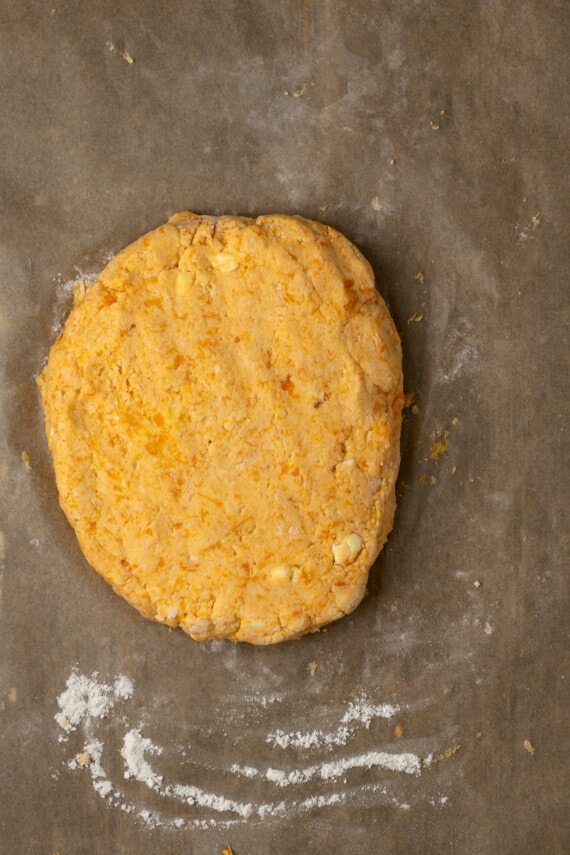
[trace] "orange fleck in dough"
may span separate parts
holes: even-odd
[[[334,229],[296,217],[273,215],[250,219],[228,216],[213,218],[182,212],[118,254],[90,287],[76,290],[74,307],[38,379],[61,504],[88,561],[124,598],[148,618],[181,628],[198,641],[223,637],[262,645],[304,635],[353,610],[363,597],[369,572],[393,524],[403,394],[400,341],[385,304],[375,288],[371,268],[356,248]]]

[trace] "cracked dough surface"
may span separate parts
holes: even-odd
[[[369,571],[393,524],[403,394],[399,338],[384,302],[375,289],[371,268],[356,248],[334,229],[296,217],[273,215],[251,219],[229,216],[214,218],[181,212],[119,253],[91,286],[77,288],[73,308],[38,380],[61,504],[88,561],[126,600],[148,618],[182,629],[198,640],[223,637],[262,645],[304,635],[352,611],[363,597]]]

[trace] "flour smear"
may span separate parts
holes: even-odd
[[[380,703],[363,694],[344,703],[330,731],[318,730],[297,731],[273,730],[260,739],[257,753],[267,761],[255,767],[243,762],[243,758],[227,756],[225,769],[218,769],[219,757],[212,757],[211,763],[196,760],[189,746],[155,745],[144,732],[144,724],[132,721],[127,707],[136,690],[131,679],[123,674],[105,683],[96,672],[88,676],[73,669],[57,701],[59,709],[54,717],[59,727],[58,742],[76,751],[63,763],[70,772],[89,775],[94,790],[111,807],[130,814],[150,827],[168,829],[227,827],[246,821],[271,821],[271,817],[287,816],[339,805],[385,804],[400,810],[411,810],[410,798],[401,798],[404,789],[413,801],[440,807],[448,802],[447,794],[427,792],[420,779],[431,764],[433,751],[424,756],[411,751],[400,752],[375,744],[371,732],[368,750],[355,752],[346,750],[352,738],[370,729],[373,720],[394,718],[402,706]],[[200,767],[208,771],[208,781],[216,769],[219,784],[214,790],[167,778],[164,767],[177,769],[181,779],[200,778]],[[251,801],[233,797],[230,791],[246,778],[250,780]],[[238,751],[232,747],[231,734],[224,734],[225,754]],[[156,797],[161,799],[165,810],[156,809]],[[112,776],[108,769],[123,769]],[[358,769],[356,781],[350,777]]]
[[[71,278],[67,278],[62,274],[58,274],[57,281],[57,288],[55,292],[55,304],[53,308],[51,331],[54,337],[60,333],[63,327],[64,319],[70,308],[71,297],[76,288],[86,288],[97,280],[101,272],[117,253],[112,250],[99,253],[93,264],[88,267],[74,266],[74,274]]]

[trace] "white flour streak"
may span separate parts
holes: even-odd
[[[218,812],[234,812],[246,819],[250,817],[254,811],[254,806],[250,803],[240,803],[215,794],[205,792],[198,787],[185,785],[176,784],[167,787],[160,793],[167,797],[173,797],[191,806],[205,807]],[[261,806],[265,808],[274,806]]]
[[[251,778],[258,777],[264,778],[280,787],[306,783],[312,780],[317,779],[328,781],[341,777],[350,769],[379,767],[391,771],[402,772],[406,774],[420,776],[422,769],[422,760],[418,755],[411,753],[392,754],[388,752],[372,751],[331,762],[328,762],[286,772],[280,769],[268,768],[265,772],[247,767],[243,769],[238,764],[231,767],[231,772]]]
[[[371,751],[366,753],[334,762],[327,763],[320,767],[320,776],[325,780],[337,778],[350,769],[359,767],[370,768],[376,766],[393,771],[403,772],[409,775],[420,775],[422,766],[421,759],[415,754],[409,752],[405,753],[395,754],[384,752]]]
[[[352,734],[352,730],[347,727],[340,727],[335,732],[329,733],[321,731],[314,731],[310,733],[293,732],[289,733],[279,730],[269,733],[266,739],[267,742],[284,749],[290,748],[301,749],[339,746],[345,745],[349,738]]]
[[[390,719],[399,711],[399,707],[387,704],[373,705],[365,696],[361,696],[357,702],[350,702],[347,710],[341,720],[340,726],[336,730],[329,732],[318,730],[303,733],[298,731],[287,733],[281,730],[270,732],[265,741],[281,748],[308,749],[325,747],[329,748],[346,745],[349,738],[353,735],[355,728],[347,726],[353,722],[363,724],[368,729],[373,719],[378,718]]]
[[[371,704],[365,697],[361,697],[360,702],[350,702],[348,709],[341,721],[345,724],[352,721],[363,722],[367,728],[373,719],[377,717],[390,719],[399,711],[399,707],[387,704],[375,705]]]
[[[331,795],[323,795],[310,797],[299,803],[299,808],[306,810],[328,806],[336,804],[341,804],[344,800],[343,795],[339,793],[335,793]]]
[[[150,739],[142,737],[140,731],[136,729],[132,729],[125,735],[121,754],[126,764],[125,778],[133,778],[145,784],[151,788],[157,788],[163,780],[162,776],[155,774],[146,760],[144,756],[145,752],[161,754],[163,748],[153,745]]]

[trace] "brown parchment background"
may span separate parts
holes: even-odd
[[[568,666],[566,407],[568,388],[568,7],[564,0],[376,0],[93,2],[0,0],[0,351],[0,509],[2,596],[0,608],[0,852],[75,855],[102,853],[220,853],[230,842],[236,855],[315,853],[504,853],[568,853]],[[396,529],[372,573],[367,598],[353,615],[302,641],[264,649],[220,643],[201,645],[140,618],[88,568],[59,509],[34,381],[70,303],[65,283],[100,269],[112,253],[182,208],[209,214],[287,212],[321,220],[343,231],[369,257],[403,339],[406,386],[416,408],[406,410]],[[118,712],[99,726],[109,775],[139,807],[169,818],[217,820],[210,828],[154,829],[96,794],[87,770],[71,771],[66,764],[81,747],[81,735],[58,743],[57,701],[73,668],[106,682],[128,674],[136,693],[120,714],[165,751],[149,759],[163,777],[254,804],[284,799],[291,805],[283,814],[219,825],[230,816],[166,801],[137,782],[124,782],[120,750],[124,726]],[[375,751],[446,755],[416,777],[379,769],[351,769],[333,786],[318,779],[283,789],[230,774],[232,764],[292,769]],[[374,703],[400,704],[397,720],[376,719],[330,751],[280,752],[265,741],[270,730],[333,731],[349,704],[364,693]],[[345,801],[300,811],[291,802],[341,792]],[[434,460],[429,452],[446,430],[451,448]]]

